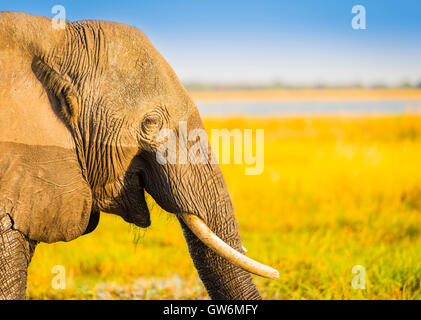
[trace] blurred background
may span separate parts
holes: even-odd
[[[262,175],[246,176],[242,165],[222,165],[223,170],[240,225],[240,231],[249,256],[280,270],[281,279],[276,281],[254,278],[265,299],[421,299],[421,115],[421,3],[415,0],[317,1],[304,0],[210,1],[6,1],[1,0],[0,9],[53,17],[52,6],[61,5],[66,9],[66,20],[96,19],[116,21],[140,28],[171,65],[199,107],[207,130],[218,128],[265,129],[265,166]],[[102,214],[99,226],[93,233],[72,242],[38,246],[29,272],[28,297],[36,299],[184,299],[208,298],[190,259],[178,222],[149,199],[152,210],[152,225],[147,231],[131,227],[115,216]],[[66,271],[66,288],[60,291],[51,287],[54,265],[63,265]],[[366,289],[355,289],[351,284],[355,275],[351,270],[358,265],[365,267]],[[352,21],[360,12],[351,12],[356,4],[365,7],[365,29],[354,29]]]

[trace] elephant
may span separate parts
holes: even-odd
[[[157,138],[163,129],[173,130],[177,137],[185,136],[180,129],[180,122],[186,123],[189,131],[204,128],[198,109],[170,66],[139,29],[125,24],[98,20],[66,21],[63,28],[54,27],[53,19],[24,13],[4,11],[0,13],[0,298],[5,299],[26,299],[27,269],[36,246],[39,242],[50,243],[61,241],[70,241],[95,230],[102,213],[116,214],[127,222],[146,229],[151,223],[145,192],[152,196],[156,203],[179,221],[194,265],[211,299],[262,299],[251,277],[252,273],[271,278],[278,278],[277,271],[245,256],[233,207],[221,169],[217,163],[160,163],[157,159],[157,151],[164,141]],[[211,147],[203,143],[204,152],[212,154]]]

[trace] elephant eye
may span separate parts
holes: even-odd
[[[162,121],[160,116],[156,114],[150,114],[145,116],[142,122],[142,129],[145,134],[149,135],[155,133],[159,130],[160,130],[162,125]]]

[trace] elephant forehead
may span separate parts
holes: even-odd
[[[179,80],[176,74],[169,64],[148,39],[139,29],[119,24],[101,22],[101,26],[103,31],[106,44],[105,46],[107,53],[105,56],[107,60],[106,67],[102,72],[104,76],[103,86],[107,88],[105,94],[110,96],[111,99],[117,100],[131,105],[155,107],[161,105],[166,105],[170,108],[183,109],[184,114],[192,106],[192,102],[187,92]]]

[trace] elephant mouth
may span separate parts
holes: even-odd
[[[150,212],[146,202],[145,193],[146,178],[144,174],[138,174],[138,185],[134,188],[136,188],[136,197],[133,199],[129,199],[127,208],[125,209],[126,215],[122,216],[125,221],[133,224],[137,226],[142,228],[146,228],[151,225]]]
[[[128,218],[127,222],[132,223],[139,227],[143,228],[147,228],[151,225],[150,212],[146,202],[145,195],[145,191],[143,187],[141,191],[140,190],[140,195],[137,200],[137,209],[135,214],[128,217]]]
[[[145,190],[148,180],[146,173],[145,174],[144,170],[140,170],[140,172],[138,174],[138,181],[139,185],[142,190]]]

